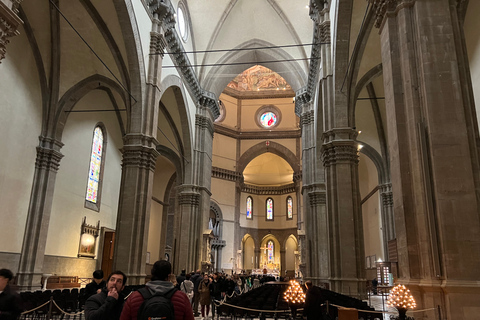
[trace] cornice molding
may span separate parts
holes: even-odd
[[[19,34],[18,27],[24,22],[17,16],[18,10],[18,6],[21,0],[14,0],[12,4],[12,8],[7,7],[1,0],[0,3],[0,63],[4,59],[6,55],[7,49],[6,47],[10,40],[8,39]]]
[[[234,98],[243,100],[260,99],[268,99],[287,98],[291,98],[295,97],[295,92],[292,90],[288,90],[282,91],[284,90],[274,91],[239,91],[231,88],[227,86],[224,90],[223,93]]]
[[[155,148],[139,145],[127,145],[122,148],[123,157],[122,162],[122,167],[136,167],[145,169],[149,170],[153,172],[155,171],[156,160],[159,154],[159,153]]]
[[[271,186],[263,187],[246,184],[245,184],[246,183],[242,184],[241,191],[245,193],[253,194],[258,195],[282,195],[296,192],[296,184],[294,183],[282,186],[274,187]]]
[[[214,134],[214,126],[211,120],[207,117],[197,114],[196,113],[195,120],[195,126],[198,127],[203,130],[207,130],[209,133],[212,138]]]
[[[254,140],[252,139],[261,140],[286,139],[294,139],[301,138],[301,129],[289,130],[276,130],[268,131],[268,129],[263,130],[251,131],[241,131],[226,127],[221,124],[214,123],[215,133],[224,135],[235,139],[242,140]]]
[[[377,28],[382,29],[387,17],[393,17],[397,15],[400,10],[407,7],[411,7],[415,4],[416,0],[368,0],[372,6],[372,9],[375,13],[376,17],[374,25]]]
[[[212,178],[215,178],[230,181],[237,182],[235,181],[240,181],[243,179],[243,175],[239,172],[221,168],[217,167],[212,167]]]
[[[162,27],[168,50],[175,65],[177,70],[186,83],[187,89],[199,105],[207,107],[211,110],[214,120],[220,116],[220,112],[217,99],[213,93],[205,90],[200,86],[199,81],[195,72],[184,49],[182,42],[175,28],[175,11],[170,1],[171,0],[148,0],[146,3],[154,18],[157,18],[160,22]]]

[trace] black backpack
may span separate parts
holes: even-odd
[[[138,311],[138,320],[175,320],[174,307],[170,299],[177,290],[175,287],[163,294],[157,293],[153,295],[147,287],[138,290],[145,300],[140,307]]]

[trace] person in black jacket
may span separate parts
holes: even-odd
[[[304,307],[303,316],[308,320],[317,320],[322,318],[321,313],[322,315],[322,303],[325,301],[322,297],[322,290],[319,286],[314,286],[310,280],[305,283],[307,291],[306,292],[306,297]]]
[[[113,271],[108,278],[106,288],[103,288],[101,292],[91,296],[85,303],[85,320],[119,320],[123,308],[124,298],[122,291],[124,289],[127,277],[122,271]]]
[[[103,280],[104,274],[102,270],[97,270],[93,272],[93,278],[92,282],[86,285],[85,290],[85,300],[89,298],[91,296],[97,293],[100,293],[102,289],[106,286],[106,282]]]
[[[21,301],[19,296],[9,285],[9,281],[13,278],[13,274],[10,270],[6,269],[0,269],[0,320],[13,320],[18,319],[21,313]]]
[[[216,318],[215,317],[216,308],[216,304],[215,300],[219,302],[216,303],[220,303],[225,293],[223,278],[217,273],[213,273],[212,281],[210,285],[211,307],[212,307],[212,319]]]

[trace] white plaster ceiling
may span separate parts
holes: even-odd
[[[187,7],[191,22],[189,42],[184,45],[196,51],[227,50],[244,47],[257,48],[247,51],[215,52],[199,53],[191,57],[200,66],[196,68],[200,81],[207,90],[220,91],[211,82],[222,80],[223,87],[238,74],[256,64],[262,64],[278,73],[288,81],[289,76],[296,79],[289,82],[296,91],[305,84],[308,73],[308,59],[310,55],[311,46],[307,45],[311,43],[313,38],[313,22],[310,17],[308,8],[309,0],[201,0],[182,0]],[[264,64],[272,58],[276,60],[283,59],[290,59],[296,68],[287,68],[281,63]],[[220,62],[225,63],[236,62],[231,68],[205,67],[206,64],[216,64]],[[266,46],[285,46],[294,45],[293,47],[273,50],[257,49]]]
[[[246,167],[243,173],[245,183],[261,186],[278,186],[288,184],[293,182],[293,170],[289,164],[282,158],[272,153],[267,152],[253,159]]]

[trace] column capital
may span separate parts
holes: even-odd
[[[49,171],[57,172],[59,168],[60,162],[63,156],[60,152],[61,147],[63,147],[63,143],[57,140],[51,138],[40,136],[39,139],[39,146],[37,146],[37,155],[35,165],[36,169],[45,169]]]
[[[199,129],[204,130],[206,129],[209,133],[212,138],[214,134],[214,126],[212,120],[208,117],[203,115],[197,114],[195,116],[195,126],[201,128]]]
[[[372,9],[375,13],[376,17],[374,26],[381,29],[383,26],[387,17],[396,16],[399,11],[404,8],[413,6],[416,0],[368,0],[372,5]]]
[[[162,33],[156,31],[152,31],[151,33],[150,31],[150,54],[155,55],[160,55],[163,59],[167,45],[166,39]]]
[[[125,145],[122,149],[123,156],[122,163],[122,167],[137,167],[149,170],[153,172],[155,171],[156,160],[159,154],[159,152],[154,148],[146,146],[140,145]]]
[[[311,208],[312,207],[314,207],[318,205],[325,205],[326,203],[326,192],[317,191],[313,191],[308,193],[308,196]]]
[[[165,29],[169,29],[174,27],[175,23],[175,14],[174,9],[170,1],[171,0],[147,0],[146,3],[149,9],[151,14],[153,15],[154,19],[158,19]]]
[[[300,119],[300,124],[302,128],[305,126],[310,125],[314,123],[314,112],[313,110],[309,110],[311,111],[302,112]]]
[[[336,164],[341,163],[347,163],[358,164],[359,159],[357,143],[352,140],[347,140],[345,141],[334,141],[327,143],[322,146],[322,159],[325,167]]]
[[[12,8],[10,8],[0,0],[0,63],[5,57],[7,51],[6,46],[9,42],[9,38],[10,38],[19,34],[18,27],[24,22],[15,14],[18,12],[17,8],[21,0],[13,0],[12,3]]]

